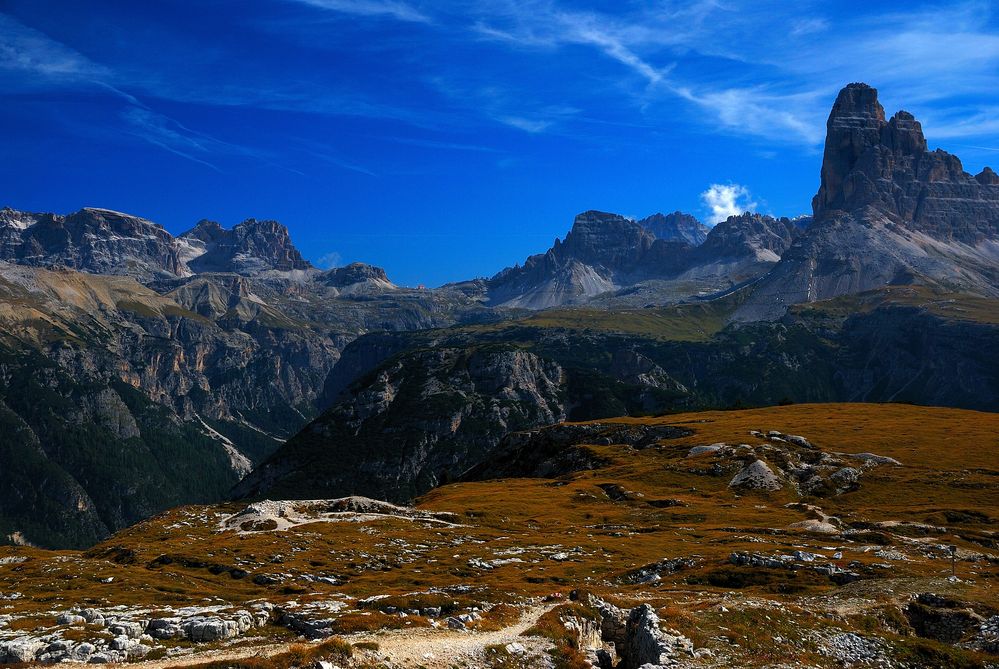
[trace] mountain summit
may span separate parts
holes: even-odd
[[[777,318],[791,305],[900,284],[921,284],[987,296],[999,296],[999,177],[988,167],[975,177],[964,171],[960,159],[942,150],[929,151],[921,125],[912,114],[901,110],[887,121],[875,89],[863,83],[852,83],[840,91],[828,119],[820,186],[813,200],[814,222],[756,287],[736,315],[737,321]]]
[[[250,218],[228,230],[215,221],[202,220],[191,230],[181,235],[178,241],[190,244],[196,249],[188,261],[189,266],[196,272],[217,271],[251,274],[272,269],[288,271],[310,269],[311,265],[293,245],[286,227],[277,221],[269,220],[260,221]]]
[[[875,89],[865,84],[850,84],[840,92],[829,117],[820,188],[813,201],[814,217],[819,220],[837,216],[840,212],[855,213],[870,207],[899,224],[939,239],[975,244],[999,234],[999,190],[995,189],[996,175],[988,166],[977,177],[965,172],[959,158],[942,150],[929,151],[920,122],[909,112],[899,111],[887,122]]]

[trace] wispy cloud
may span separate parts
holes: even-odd
[[[738,184],[712,184],[700,195],[709,212],[708,224],[713,226],[731,217],[756,208],[758,204],[752,200],[748,188]]]
[[[742,89],[737,88],[700,92],[684,85],[672,89],[678,96],[696,105],[713,118],[725,129],[742,134],[752,135],[780,142],[816,144],[822,141],[824,134],[821,122],[825,114],[823,104],[827,102],[828,91],[812,91],[796,94],[772,94],[762,87]]]
[[[999,36],[989,22],[993,14],[992,3],[982,0],[910,7],[903,13],[869,11],[861,16],[822,17],[823,3],[805,0],[781,12],[760,12],[748,1],[681,3],[666,1],[613,14],[573,11],[551,1],[498,2],[478,4],[474,33],[517,50],[555,49],[575,45],[589,46],[641,76],[642,84],[631,92],[643,111],[654,110],[662,100],[673,96],[693,105],[704,130],[756,137],[772,142],[816,146],[821,143],[828,106],[837,89],[851,80],[866,80],[882,89],[888,99],[896,90],[909,103],[933,109],[936,102],[963,93],[999,88]],[[971,122],[940,127],[937,137],[962,136],[974,127]],[[717,60],[717,70],[698,71],[691,68],[692,56]],[[758,40],[760,34],[783,35],[784,39]]]
[[[220,172],[217,166],[195,155],[199,153],[203,154],[208,152],[208,145],[214,141],[204,136],[200,137],[172,119],[147,109],[132,106],[124,110],[121,115],[128,125],[131,134],[180,157],[206,166]]]
[[[409,4],[393,0],[292,0],[292,1],[311,6],[316,8],[350,15],[376,17],[386,17],[400,21],[429,24],[433,22],[430,17]]]
[[[517,116],[500,116],[496,118],[503,123],[512,127],[534,134],[543,132],[552,126],[552,121],[525,118]]]
[[[224,141],[187,127],[170,117],[154,110],[136,95],[125,90],[131,83],[112,68],[92,61],[73,49],[5,15],[0,14],[0,71],[15,72],[31,75],[28,79],[18,79],[15,85],[29,89],[54,90],[74,89],[104,91],[123,104],[117,115],[104,117],[107,123],[116,125],[114,131],[105,134],[115,136],[126,135],[150,144],[172,154],[217,171],[222,170],[211,160],[212,156],[228,155],[254,159],[277,168],[299,174],[304,173],[281,164],[268,152],[251,147]]]
[[[102,81],[110,77],[110,69],[91,61],[78,52],[60,43],[4,14],[0,14],[0,70],[24,73],[38,77],[36,84],[42,86],[57,83],[86,83]],[[30,85],[31,80],[19,80]]]
[[[582,45],[594,47],[608,57],[624,65],[652,84],[659,84],[672,67],[671,63],[657,66],[638,55],[629,45],[642,31],[633,25],[621,24],[608,15],[563,10],[550,3],[497,3],[501,8],[497,15],[474,23],[471,29],[483,38],[497,40],[519,47],[542,48],[555,48],[567,45]],[[495,20],[504,20],[512,25],[504,27],[495,25]]]

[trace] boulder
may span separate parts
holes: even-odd
[[[902,463],[895,459],[887,456],[883,456],[867,452],[863,452],[851,456],[866,463],[877,465],[882,464],[887,464],[901,466]]]
[[[56,617],[56,624],[61,625],[74,625],[86,623],[86,619],[81,615],[65,612]]]
[[[227,620],[217,617],[211,617],[203,618],[197,617],[184,620],[182,624],[183,631],[188,639],[193,642],[210,642],[233,638],[239,634],[239,628],[237,622],[233,620]]]
[[[716,453],[728,448],[727,444],[723,443],[716,443],[709,445],[701,445],[692,447],[688,452],[687,457],[694,457],[706,453]]]
[[[93,644],[87,642],[83,642],[75,645],[69,652],[70,659],[79,662],[87,662],[97,649]]]
[[[137,639],[141,637],[145,629],[145,625],[139,622],[131,621],[122,621],[120,620],[108,626],[108,631],[115,636],[124,636],[130,639]]]
[[[747,490],[773,491],[780,490],[783,486],[782,481],[763,460],[755,460],[740,471],[729,483],[729,487]]]
[[[831,474],[829,478],[831,483],[835,486],[837,495],[847,492],[857,489],[860,485],[861,471],[851,467],[843,467]]]
[[[185,634],[179,623],[181,621],[177,618],[158,618],[150,621],[145,631],[152,637],[159,640],[179,638]]]
[[[0,642],[0,663],[24,663],[33,662],[36,658],[36,656],[45,650],[46,644],[39,640],[31,637],[18,637],[12,640]]]

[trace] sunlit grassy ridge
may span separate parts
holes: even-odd
[[[483,333],[497,333],[525,328],[534,329],[559,329],[595,333],[612,333],[643,336],[655,339],[682,341],[705,341],[725,327],[728,317],[737,304],[733,298],[657,307],[616,309],[612,310],[586,307],[573,307],[555,308],[529,314],[519,318],[495,323],[471,325],[453,328],[454,332]]]
[[[844,317],[860,313],[867,313],[881,307],[898,307],[918,309],[942,318],[988,324],[999,324],[999,301],[989,298],[941,291],[927,286],[890,286],[883,289],[839,297],[815,303],[798,305],[791,308],[791,313],[806,316],[814,312]]]

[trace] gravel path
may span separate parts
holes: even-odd
[[[351,641],[372,641],[379,644],[379,652],[394,663],[407,667],[424,666],[429,669],[448,668],[466,661],[482,660],[485,656],[485,648],[494,645],[503,645],[518,642],[533,654],[541,651],[552,645],[546,639],[521,636],[523,632],[533,626],[542,615],[558,604],[548,604],[531,608],[524,612],[516,624],[499,630],[486,632],[422,629],[409,631],[390,631],[350,638]]]
[[[494,645],[505,645],[517,641],[533,654],[544,650],[551,645],[547,640],[535,637],[522,637],[521,634],[535,624],[542,615],[557,605],[553,603],[529,608],[514,625],[494,631],[482,632],[423,628],[412,630],[398,630],[352,635],[343,638],[353,643],[374,642],[379,645],[379,653],[393,663],[405,667],[426,667],[430,669],[446,669],[463,660],[482,660],[485,656],[485,648]],[[129,663],[127,667],[138,669],[162,669],[197,666],[220,660],[233,660],[257,656],[267,657],[287,651],[302,642],[286,643],[208,651],[187,656]]]

